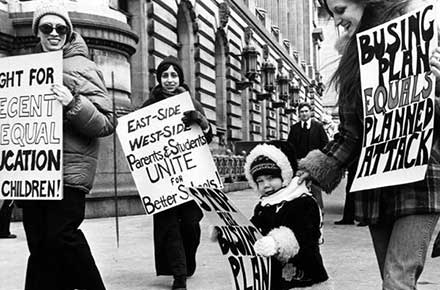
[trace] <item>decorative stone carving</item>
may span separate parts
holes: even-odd
[[[220,27],[224,28],[227,24],[229,19],[230,14],[230,10],[228,4],[225,2],[219,4],[219,15]]]
[[[189,0],[182,0],[180,4],[181,5],[185,5],[188,12],[189,12],[189,16],[191,20],[192,24],[193,34],[196,35],[199,29],[199,25],[197,20],[197,16],[194,8],[194,4]]]

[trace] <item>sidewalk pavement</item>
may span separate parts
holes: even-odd
[[[156,277],[154,263],[152,236],[152,218],[144,215],[139,215],[119,218],[120,238],[119,249],[116,244],[115,223],[115,218],[90,219],[85,221],[81,227],[87,238],[108,290],[160,290],[171,289],[172,277],[166,276]],[[358,227],[350,225],[338,226],[334,225],[334,221],[340,219],[345,196],[344,192],[345,184],[342,183],[332,195],[324,195],[325,212],[324,225],[324,236],[325,242],[321,249],[324,261],[329,275],[332,279],[336,290],[377,290],[381,288],[380,278],[374,252],[367,227]],[[232,283],[226,263],[220,255],[220,251],[216,243],[209,242],[207,224],[203,219],[202,224],[202,239],[197,258],[198,265],[195,275],[188,280],[188,290],[227,290],[232,289]],[[21,222],[16,222],[11,225],[11,231],[19,236],[15,240],[0,240],[0,290],[18,290],[23,289],[26,264],[28,253],[25,236]],[[432,246],[431,242],[424,271],[419,281],[419,290],[440,290],[440,258],[431,259]],[[249,190],[227,193],[246,216],[251,216],[254,205],[257,199],[253,192]],[[435,230],[435,236],[440,229],[440,223]]]

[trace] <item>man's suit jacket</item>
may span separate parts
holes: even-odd
[[[324,129],[322,124],[316,121],[311,120],[311,124],[306,135],[308,135],[308,142],[301,142],[301,137],[304,135],[300,133],[304,130],[301,128],[302,122],[300,121],[295,124],[291,126],[287,141],[294,145],[298,160],[305,157],[309,151],[316,149],[321,149],[329,142],[328,137]],[[303,143],[308,143],[308,146],[304,146]]]

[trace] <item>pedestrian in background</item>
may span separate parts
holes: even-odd
[[[200,242],[201,231],[199,223],[203,216],[202,212],[195,201],[190,201],[158,213],[153,216],[155,257],[156,271],[157,275],[173,275],[174,279],[172,289],[177,290],[185,290],[187,277],[192,276],[196,269],[196,252]],[[143,107],[150,105],[170,97],[180,94],[189,90],[188,86],[184,83],[184,77],[183,70],[179,61],[175,56],[168,56],[159,64],[156,70],[158,85],[153,88],[149,97],[142,106]],[[194,123],[200,125],[207,143],[212,142],[212,129],[208,121],[205,116],[202,105],[192,97],[192,100],[195,110],[184,112],[183,123],[188,126]]]
[[[333,289],[329,282],[327,273],[320,253],[319,244],[322,222],[320,208],[305,184],[298,185],[297,180],[293,179],[297,169],[297,162],[294,150],[290,143],[283,141],[272,141],[265,144],[257,145],[249,154],[246,159],[246,163],[244,167],[245,175],[251,187],[260,196],[260,202],[256,205],[251,221],[260,231],[264,237],[255,242],[254,247],[257,254],[266,257],[271,257],[271,290],[300,289],[328,290]]]
[[[403,290],[416,289],[417,281],[424,267],[428,246],[440,214],[440,148],[438,129],[434,134],[432,151],[425,179],[418,182],[353,193],[355,200],[355,219],[368,224],[383,283],[383,290]],[[334,19],[336,26],[343,26],[350,37],[332,81],[336,84],[339,97],[339,112],[340,120],[339,135],[323,149],[310,152],[298,165],[301,171],[300,182],[310,177],[317,181],[328,193],[337,186],[345,169],[354,163],[361,150],[363,131],[363,108],[356,33],[376,26],[412,10],[424,1],[404,0],[400,1],[382,0],[323,0],[323,5]],[[430,60],[431,67],[437,79],[436,102],[439,96],[440,64],[440,48],[437,47]],[[435,118],[437,123],[440,113],[437,109]]]
[[[30,254],[27,268],[25,286],[25,290],[70,290],[75,289],[104,290],[105,287],[85,237],[79,227],[84,219],[85,211],[85,197],[91,190],[96,170],[99,146],[98,138],[112,134],[115,127],[111,100],[107,93],[102,74],[89,58],[87,45],[79,34],[73,31],[73,27],[67,11],[57,1],[42,3],[34,12],[32,26],[33,32],[39,39],[35,53],[63,50],[63,84],[55,84],[51,87],[55,97],[64,107],[63,120],[63,199],[58,201],[21,201],[23,209],[23,223]]]
[[[312,106],[308,103],[301,103],[298,108],[300,121],[291,126],[287,141],[293,145],[297,153],[297,158],[300,159],[306,156],[307,153],[315,149],[322,149],[327,144],[329,140],[324,128],[321,123],[312,119]],[[316,199],[322,211],[324,208],[321,189],[314,184],[311,185],[313,195]]]
[[[354,195],[350,193],[350,189],[356,173],[356,169],[357,161],[355,161],[348,169],[347,167],[345,194],[345,198],[343,210],[343,215],[341,220],[333,222],[337,225],[350,225],[354,224],[355,207],[354,202]],[[343,54],[348,43],[349,43],[350,39],[349,33],[343,31],[338,37],[335,43],[335,48],[339,55]],[[366,223],[360,222],[357,226],[366,226]]]
[[[11,217],[14,205],[14,201],[12,200],[3,200],[5,201],[0,201],[0,239],[14,239],[17,237],[15,234],[11,234],[10,229],[10,227]],[[1,202],[3,202],[2,206]]]

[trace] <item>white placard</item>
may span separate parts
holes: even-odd
[[[219,188],[223,187],[221,180],[210,152],[206,138],[198,125],[187,127],[181,121],[184,111],[195,110],[189,93],[185,92],[153,104],[124,116],[118,119],[117,133],[129,167],[146,211],[148,215],[157,213],[193,199],[183,190],[183,186],[197,186]]]
[[[62,51],[0,58],[0,189],[1,193],[0,199],[8,199],[23,200],[27,199],[54,200],[62,199],[63,187],[63,108],[60,102],[56,100],[50,88],[54,84],[62,84]]]
[[[215,226],[218,230],[217,240],[222,254],[225,259],[225,267],[229,268],[232,285],[232,290],[249,289],[257,289],[266,290],[271,289],[270,285],[271,277],[271,258],[265,258],[256,254],[253,247],[256,241],[262,237],[261,233],[258,230],[240,211],[232,202],[223,191],[218,189],[206,188],[188,188],[188,190],[203,211],[205,216],[211,225]]]
[[[437,37],[436,10],[434,5],[429,5],[359,34],[357,38],[364,110],[364,132],[362,148],[356,174],[351,191],[375,188],[409,183],[424,180],[432,147],[434,120],[435,77],[431,71],[429,60],[432,51],[437,45]]]

